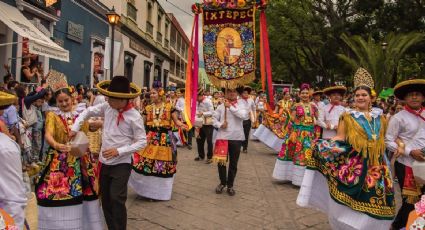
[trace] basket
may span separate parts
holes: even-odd
[[[26,222],[28,225],[29,229],[27,228],[24,229],[29,230],[36,230],[38,227],[38,213],[37,202],[36,197],[34,192],[30,192],[32,193],[28,193],[28,198],[27,205],[25,209],[25,218]]]
[[[102,140],[102,133],[101,129],[96,130],[98,131],[90,132],[90,130],[87,134],[87,135],[89,142],[89,149],[91,153],[95,154],[99,154],[100,152]]]

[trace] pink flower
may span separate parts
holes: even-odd
[[[299,116],[304,116],[304,111],[303,107],[299,106],[296,108],[296,115]]]
[[[339,177],[340,181],[346,184],[354,183],[358,183],[358,179],[362,172],[363,165],[362,164],[361,159],[358,155],[358,157],[354,157],[350,159],[349,158],[348,164],[345,164],[340,167],[339,172]]]
[[[422,195],[421,200],[415,204],[415,210],[418,215],[420,215],[425,214],[425,195]]]
[[[70,187],[68,181],[68,177],[65,177],[63,173],[61,172],[51,172],[47,187],[47,191],[46,192],[47,196],[52,195],[54,195],[58,197],[62,197],[66,196],[69,192],[70,191]]]
[[[375,186],[377,181],[380,179],[381,175],[381,166],[374,166],[369,169],[366,177],[366,181],[368,188],[371,188]]]

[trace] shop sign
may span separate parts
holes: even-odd
[[[84,26],[79,24],[74,23],[70,21],[68,21],[67,36],[68,39],[73,40],[77,42],[81,43],[83,42]]]
[[[130,39],[130,48],[131,48],[140,53],[149,58],[151,57],[151,51],[139,43],[132,39]]]

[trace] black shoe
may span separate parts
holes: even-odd
[[[222,193],[224,188],[225,188],[225,185],[219,184],[216,188],[215,190],[216,194],[221,194]]]
[[[197,157],[193,160],[198,161],[203,161],[205,159],[203,158]]]
[[[243,149],[242,153],[243,151],[243,153],[247,153],[247,149]]]
[[[190,151],[192,149],[192,145],[188,144],[190,145],[187,145],[187,147]]]
[[[235,190],[232,188],[227,188],[227,191],[228,195],[233,196],[235,195]]]
[[[209,164],[210,164],[214,161],[211,159],[206,159],[208,160],[204,163]]]

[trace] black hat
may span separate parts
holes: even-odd
[[[251,95],[252,89],[252,88],[248,86],[245,86],[243,90],[243,91],[247,91],[249,95],[250,93]]]
[[[237,94],[242,94],[244,92],[245,88],[246,87],[240,86],[236,88],[236,91],[239,93]]]
[[[405,96],[410,92],[421,92],[425,97],[425,79],[412,79],[414,80],[409,80],[398,83],[394,88],[394,94],[398,99],[403,100],[404,100]]]
[[[100,93],[106,96],[115,98],[126,99],[130,99],[135,98],[141,94],[141,90],[136,84],[132,83],[124,76],[116,76],[111,80],[106,80],[101,82],[97,84],[97,87]]]

